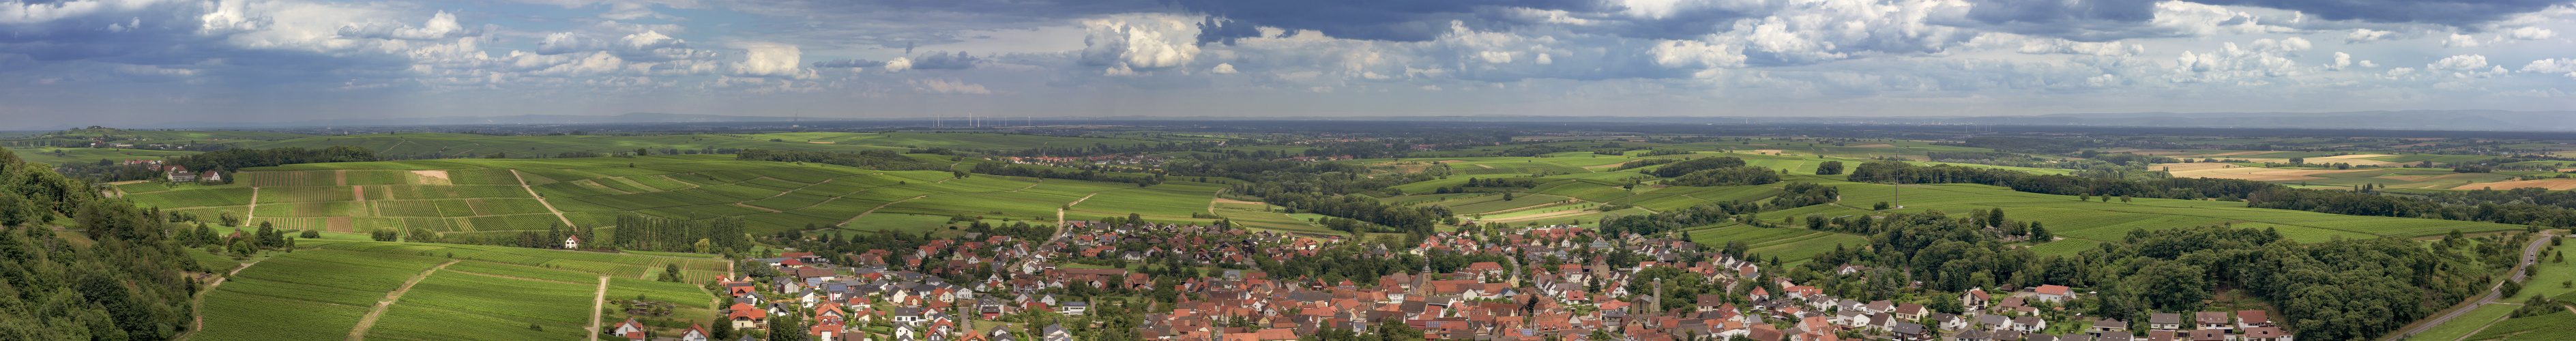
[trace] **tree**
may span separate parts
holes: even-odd
[[[681,270],[676,262],[671,264],[667,264],[665,271],[661,274],[660,281],[669,282],[682,282]]]
[[[697,253],[711,253],[712,245],[710,239],[701,238],[693,244]]]
[[[805,339],[805,328],[796,314],[788,314],[771,318],[767,341],[801,341]]]
[[[2164,261],[2142,268],[2126,282],[2135,283],[2140,289],[2139,295],[2158,310],[2179,311],[2197,310],[2201,301],[2210,297],[2212,286],[2205,271],[2200,267],[2180,261]]]
[[[735,329],[731,321],[719,316],[715,321],[709,332],[710,340],[734,340]]]
[[[2028,233],[2031,236],[2029,240],[2034,243],[2045,243],[2053,240],[2053,234],[2043,227],[2041,222],[2031,222]]]
[[[2088,193],[2079,193],[2079,201],[2090,201],[2092,196]]]
[[[1816,171],[1816,174],[1821,175],[1834,175],[1841,174],[1844,167],[1842,162],[1838,161],[1825,161],[1820,163]]]
[[[320,233],[316,230],[306,230],[299,234],[299,237],[304,238],[310,239],[315,238],[321,238]]]

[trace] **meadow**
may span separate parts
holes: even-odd
[[[2409,339],[2430,340],[2458,340],[2493,324],[2504,318],[2511,312],[2522,306],[2505,304],[2488,304],[2463,314],[2440,325],[2409,337]]]
[[[2559,312],[2535,316],[2507,319],[2491,324],[2485,329],[2467,337],[2465,340],[2472,341],[2498,340],[2515,341],[2567,340],[2576,339],[2576,328],[2567,328],[2576,324],[2576,313]]]

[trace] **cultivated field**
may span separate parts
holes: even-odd
[[[714,295],[695,286],[729,273],[728,263],[719,259],[481,246],[307,239],[300,244],[311,248],[271,257],[244,270],[205,295],[206,328],[196,338],[204,340],[342,339],[358,331],[377,302],[392,301],[362,331],[368,339],[431,340],[578,339],[585,335],[583,328],[596,313],[592,298],[604,291],[611,299],[644,296],[681,305],[675,317],[700,320],[713,315]],[[690,283],[651,282],[666,264],[680,264]],[[602,319],[623,320],[623,314],[609,314]]]

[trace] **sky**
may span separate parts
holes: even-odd
[[[2576,106],[2576,4],[2563,0],[1129,0],[504,0],[426,1],[228,0],[0,0],[0,120],[11,126],[109,125],[162,121],[275,122],[337,118],[659,113],[863,118],[955,116],[1400,116],[1439,115],[1792,116],[2016,115],[2105,112],[2303,112],[2432,109],[2565,110]]]

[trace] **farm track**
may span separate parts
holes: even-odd
[[[245,213],[244,221],[247,222],[254,218],[259,194],[259,187],[251,187],[252,191]]]
[[[204,330],[207,326],[204,321],[203,308],[203,302],[205,294],[209,293],[237,273],[257,263],[258,262],[250,262],[241,264],[227,272],[225,276],[216,278],[214,282],[203,287],[191,300],[191,310],[196,315],[192,316],[194,328],[174,336],[173,340],[187,340],[196,332]]]
[[[737,202],[732,204],[734,205],[749,208],[763,210],[775,213],[778,212],[785,212],[780,210],[750,205],[741,202]]]
[[[557,209],[541,195],[534,191],[533,187],[529,186],[517,170],[511,169],[515,180],[535,199],[548,209],[554,215],[566,226],[575,226],[561,211]]]
[[[460,262],[460,260],[451,260],[421,272],[421,273],[408,279],[401,285],[393,291],[388,293],[385,299],[378,301],[350,332],[347,340],[363,340],[366,333],[386,311],[414,286],[430,275],[450,265]]]
[[[2452,319],[2488,304],[2514,304],[2496,302],[2501,294],[2498,290],[2505,281],[2522,281],[2525,275],[2524,267],[2533,265],[2544,243],[2550,241],[2553,236],[2544,232],[2526,246],[2523,255],[2513,268],[2509,270],[2510,277],[2491,285],[2486,294],[2476,299],[2461,303],[2447,314],[2419,321],[2404,329],[2402,333],[2394,333],[2381,339],[2386,340],[2405,339],[2446,323]]]
[[[601,333],[600,316],[600,310],[603,308],[605,291],[609,283],[609,276],[600,276],[598,279],[597,288],[594,294],[594,307],[590,309],[591,319],[586,328],[589,332],[588,341],[597,341],[598,337]]]
[[[878,206],[854,216],[851,218],[841,223],[834,225],[837,226],[846,226],[858,219],[873,213],[879,209],[898,203],[926,197],[929,195],[921,195],[901,200],[893,201]]]

